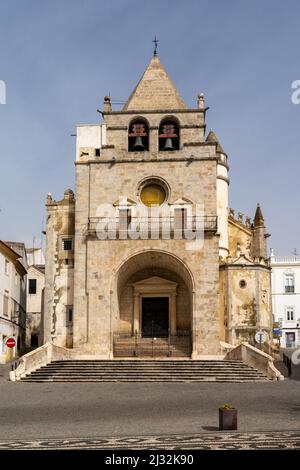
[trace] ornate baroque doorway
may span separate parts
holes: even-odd
[[[176,324],[176,293],[177,283],[155,276],[146,279],[133,284],[134,291],[134,320],[133,324],[134,328],[133,334],[139,333],[143,337],[166,337],[170,334],[176,334],[177,325]]]

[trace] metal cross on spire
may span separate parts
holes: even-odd
[[[155,45],[153,55],[155,56],[157,55],[157,51],[158,43],[159,42],[157,38],[156,39],[156,35],[153,41],[152,41],[154,44]]]

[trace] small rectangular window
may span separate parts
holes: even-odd
[[[100,148],[95,148],[95,156],[98,157],[100,156]]]
[[[72,323],[73,321],[73,305],[67,305],[66,308],[66,321],[67,325]]]
[[[5,353],[7,349],[6,342],[7,338],[8,340],[7,336],[3,335],[2,339],[1,352],[4,353]]]
[[[8,291],[5,291],[3,298],[3,315],[7,317],[9,316],[9,300]]]
[[[120,209],[119,212],[119,224],[120,230],[127,230],[127,229],[131,222],[131,210],[129,209]]]
[[[294,279],[294,275],[293,273],[289,273],[285,275],[285,293],[293,293],[295,292]]]
[[[28,293],[31,294],[36,294],[37,290],[37,280],[35,279],[29,279],[28,284]]]
[[[31,334],[31,338],[30,343],[32,344],[30,344],[32,348],[34,348],[38,347],[38,335],[36,334]]]
[[[17,321],[18,313],[18,305],[16,301],[12,299],[11,304],[11,318],[13,321]]]
[[[63,250],[66,251],[70,251],[74,248],[73,247],[72,239],[67,239],[63,240]]]
[[[9,275],[9,262],[6,258],[5,260],[5,274],[8,275]]]
[[[174,213],[174,227],[176,231],[181,231],[187,227],[187,210],[184,208],[175,208]]]
[[[293,307],[288,307],[286,310],[286,317],[287,321],[293,321],[294,319],[294,311]]]

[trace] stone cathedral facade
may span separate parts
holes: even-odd
[[[253,344],[255,334],[259,329],[267,332],[271,343],[272,325],[269,260],[267,255],[265,222],[259,205],[253,220],[228,208],[228,157],[213,131],[206,133],[204,95],[199,93],[195,108],[187,108],[156,54],[155,54],[122,110],[113,110],[109,97],[105,97],[101,124],[77,126],[76,166],[76,191],[66,190],[63,199],[55,201],[49,192],[47,199],[46,256],[44,330],[44,341],[74,349],[86,356],[108,358],[146,354],[148,345],[159,345],[162,355],[165,347],[175,356],[189,356],[193,359],[215,357],[221,355],[221,341],[235,345],[245,340]]]

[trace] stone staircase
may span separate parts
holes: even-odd
[[[203,361],[199,360],[195,361],[187,360],[129,360],[76,360],[54,361],[29,374],[21,379],[24,382],[140,382],[260,382],[268,380],[262,373],[238,360],[207,360]]]

